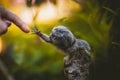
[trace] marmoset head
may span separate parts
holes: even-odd
[[[65,49],[71,46],[75,40],[75,39],[73,35],[70,30],[63,26],[56,26],[58,27],[54,27],[50,36],[50,38],[53,44],[57,46],[62,49]]]

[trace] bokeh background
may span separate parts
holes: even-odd
[[[120,72],[120,33],[120,17],[119,12],[120,14],[120,8],[119,1],[115,0],[60,0],[0,0],[0,5],[1,5],[8,9],[19,16],[25,23],[29,25],[30,28],[36,27],[42,32],[49,35],[51,31],[54,26],[63,25],[69,28],[77,38],[81,38],[85,40],[90,44],[92,49],[91,51],[91,55],[93,60],[93,64],[90,68],[90,80],[119,80]],[[32,33],[24,33],[17,27],[13,24],[9,27],[9,28],[7,33],[1,36],[0,37],[0,80],[64,80],[63,76],[63,59],[66,55],[64,53],[54,46],[45,42],[39,38],[39,37]]]

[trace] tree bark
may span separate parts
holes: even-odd
[[[89,80],[89,70],[91,62],[91,60],[87,60],[86,62],[86,59],[81,57],[81,59],[77,58],[72,57],[74,58],[71,59],[68,59],[68,55],[67,57],[63,58],[66,59],[70,60],[71,63],[68,65],[64,63],[64,72],[65,80]]]

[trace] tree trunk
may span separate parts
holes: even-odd
[[[70,62],[72,62],[68,65],[67,66],[64,62],[64,72],[65,80],[89,80],[89,70],[91,62],[91,60],[87,61],[85,60],[87,59],[81,58],[82,59],[77,58],[73,58]],[[68,56],[64,58],[64,59],[68,58]]]

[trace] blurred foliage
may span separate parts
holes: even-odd
[[[9,2],[10,4],[10,0],[5,0],[7,1],[1,0],[0,1],[0,5],[4,5],[6,7],[10,6]]]
[[[50,44],[46,43],[42,40],[38,38],[39,37],[31,33],[27,34],[26,34],[21,31],[14,25],[12,25],[9,29],[9,31],[4,35],[2,37],[6,45],[8,44],[12,44],[13,46],[13,51],[12,56],[15,61],[17,64],[14,68],[10,70],[11,74],[13,74],[14,75],[16,80],[63,80],[62,70],[63,68],[63,58],[65,55],[59,53],[64,53],[62,52],[54,46]],[[107,13],[101,15],[100,12],[101,7],[98,5],[96,1],[92,0],[88,0],[81,6],[83,7],[82,11],[79,11],[70,16],[64,17],[53,22],[47,23],[37,23],[33,22],[34,26],[31,27],[38,27],[40,31],[49,35],[53,27],[59,25],[63,25],[69,28],[77,38],[81,38],[85,40],[90,44],[92,48],[91,55],[93,59],[97,64],[102,63],[106,63],[108,58],[108,48],[110,36],[109,35],[110,27],[111,29],[112,19],[108,24],[107,19]],[[27,6],[32,7],[30,2],[28,2],[27,5]],[[40,4],[42,1],[45,2],[43,0],[36,0],[36,1],[40,1]],[[36,5],[38,5],[38,2],[36,2]]]
[[[34,1],[35,1],[34,4],[34,5],[38,6],[47,0],[28,0],[27,1],[27,3],[26,3],[28,7],[31,7],[33,2]]]

